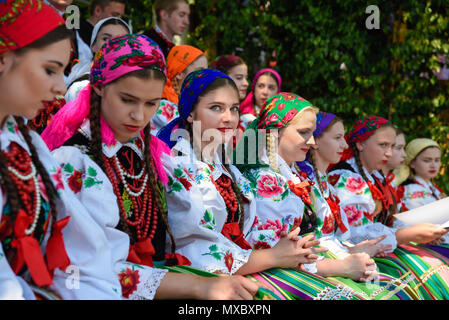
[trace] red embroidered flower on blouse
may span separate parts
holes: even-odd
[[[328,180],[330,184],[335,185],[338,181],[340,177],[340,175],[338,174],[332,174],[334,175],[330,175],[328,178]]]
[[[234,259],[231,252],[227,252],[224,258],[226,267],[227,267],[229,272],[231,272]]]
[[[68,178],[68,184],[70,188],[75,194],[80,192],[80,191],[82,187],[82,172],[77,170],[74,170],[73,174]]]
[[[137,288],[138,283],[140,283],[138,270],[134,271],[128,268],[127,267],[126,271],[119,274],[119,279],[122,289],[122,293],[123,297],[128,298]]]

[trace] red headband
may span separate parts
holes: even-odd
[[[64,19],[52,8],[44,3],[40,0],[7,0],[0,2],[0,53],[16,50],[24,47],[39,39],[59,26],[65,24]]]

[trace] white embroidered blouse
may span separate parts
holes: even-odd
[[[30,131],[30,135],[41,162],[48,172],[57,192],[55,199],[58,220],[70,217],[68,224],[62,231],[66,250],[71,263],[65,272],[56,268],[53,280],[53,285],[49,288],[64,299],[121,299],[120,285],[110,263],[111,259],[111,253],[107,239],[96,222],[70,189],[61,168],[52,156],[45,143],[37,133]],[[34,299],[35,297],[28,284],[25,280],[29,280],[28,273],[21,277],[14,274],[5,256],[2,245],[0,249],[0,299]],[[0,131],[0,143],[2,151],[8,152],[12,142],[16,143],[31,155],[28,147],[18,128],[16,121],[13,117],[8,117]],[[7,201],[5,190],[1,187],[0,194],[0,202],[3,214]],[[41,249],[45,255],[45,248],[51,231],[49,227],[41,245]],[[0,218],[0,225],[3,215],[1,213]]]

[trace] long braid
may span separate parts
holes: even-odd
[[[90,112],[89,116],[90,124],[91,137],[89,149],[93,159],[97,164],[103,171],[103,172],[107,172],[104,164],[102,146],[101,123],[101,97],[96,94],[94,90],[91,90],[90,105]]]
[[[324,196],[324,191],[321,184],[320,179],[319,172],[316,166],[315,153],[315,151],[313,150],[311,150],[310,155],[310,162],[312,165],[314,172],[318,185],[320,191],[323,196]]]
[[[280,170],[277,164],[277,154],[276,145],[275,141],[272,141],[275,139],[271,132],[267,132],[266,137],[266,141],[267,151],[269,162],[270,167],[276,172],[280,174]]]
[[[10,205],[11,217],[12,222],[14,223],[16,217],[19,211],[20,207],[20,201],[18,192],[16,187],[11,177],[7,168],[7,161],[6,157],[2,151],[0,152],[0,179],[1,185],[5,188],[8,201]],[[1,150],[1,145],[0,149]],[[1,211],[0,214],[1,216]]]
[[[53,222],[56,222],[56,213],[55,195],[57,195],[57,191],[51,180],[47,171],[40,160],[36,150],[32,142],[32,138],[29,134],[29,129],[24,123],[23,119],[20,117],[14,117],[18,125],[19,130],[25,139],[30,151],[32,161],[41,177],[48,195],[50,210],[53,220]]]
[[[173,235],[169,226],[168,219],[168,214],[166,209],[162,201],[161,197],[165,197],[165,192],[164,188],[160,186],[156,179],[157,175],[153,165],[153,161],[150,144],[151,144],[151,140],[150,123],[144,128],[145,139],[144,144],[145,164],[148,170],[148,175],[150,184],[155,187],[151,189],[153,199],[157,207],[158,212],[160,212],[161,216],[166,228],[166,230],[170,237],[171,241],[171,247],[172,253],[176,253],[176,246],[175,239]]]

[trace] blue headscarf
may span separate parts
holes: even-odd
[[[179,125],[179,129],[185,128],[182,124],[182,120],[187,120],[191,112],[192,108],[199,96],[211,83],[220,78],[229,78],[232,82],[232,79],[220,71],[213,69],[204,69],[190,73],[185,79],[182,85],[178,108],[179,117],[174,119],[160,130],[157,135],[158,138],[166,143],[171,149],[175,144],[178,137],[172,140],[170,138],[171,135],[176,126]]]
[[[335,114],[323,112],[319,112],[317,115],[316,125],[316,129],[313,134],[315,139],[316,138],[320,137],[323,132],[328,127],[331,122],[336,116]],[[306,160],[304,161],[296,162],[300,170],[306,173],[308,177],[314,178],[314,173],[312,168],[306,163],[310,163],[310,153],[311,151],[309,150],[306,156]]]

